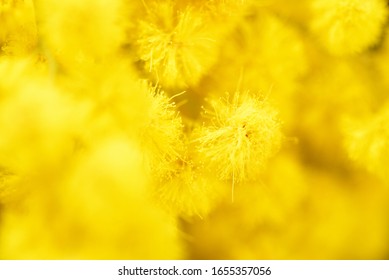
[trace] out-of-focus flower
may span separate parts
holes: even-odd
[[[373,0],[369,1],[357,0],[344,0],[340,1],[334,0],[316,0],[312,2],[312,19],[311,26],[312,30],[326,49],[330,52],[337,55],[348,55],[362,52],[375,44],[379,41],[384,25],[387,20],[388,10],[386,1],[382,0]]]

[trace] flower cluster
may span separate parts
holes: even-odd
[[[388,5],[385,0],[303,0],[295,2],[284,0],[69,0],[0,0],[0,259],[361,259],[383,259],[389,257],[389,189],[388,170],[389,144],[389,66]]]

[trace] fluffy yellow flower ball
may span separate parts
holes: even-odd
[[[279,150],[282,140],[282,135],[280,129],[280,122],[277,116],[277,111],[263,98],[248,93],[240,94],[238,91],[231,99],[227,94],[227,97],[211,101],[212,109],[205,113],[209,119],[209,123],[206,123],[197,133],[197,139],[199,156],[205,165],[209,167],[221,180],[230,179],[234,182],[250,179],[264,169],[267,160]]]

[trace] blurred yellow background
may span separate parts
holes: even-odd
[[[297,2],[281,0],[70,0],[0,0],[0,259],[389,259],[389,71],[388,2],[383,0],[302,0]]]

